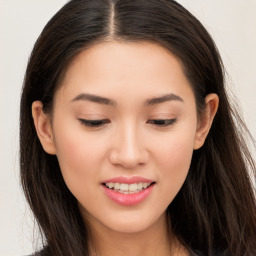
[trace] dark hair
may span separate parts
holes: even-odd
[[[194,91],[198,112],[203,112],[205,96],[210,93],[218,94],[220,101],[219,108],[209,134],[203,147],[193,153],[191,165],[186,181],[176,197],[166,210],[172,231],[179,239],[192,255],[223,255],[242,256],[256,255],[256,207],[254,190],[249,174],[250,169],[255,176],[255,165],[241,134],[246,128],[238,114],[230,105],[224,85],[224,70],[220,56],[211,37],[199,21],[190,13],[174,0],[72,0],[67,3],[47,24],[37,41],[30,57],[23,86],[20,113],[20,160],[21,180],[25,194],[44,237],[45,250],[43,255],[59,256],[64,255],[72,256],[89,255],[88,245],[90,237],[90,233],[80,214],[76,199],[68,189],[62,177],[56,156],[49,155],[43,149],[37,136],[31,113],[32,103],[37,100],[41,101],[45,112],[51,113],[55,94],[70,63],[77,54],[96,43],[108,40],[129,42],[149,41],[159,44],[170,50],[182,63],[184,71]]]

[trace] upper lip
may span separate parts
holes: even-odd
[[[121,177],[116,177],[103,181],[102,184],[109,183],[122,183],[126,184],[143,183],[153,183],[154,181],[155,180],[151,180],[143,177],[138,176],[134,176],[130,177],[120,176]]]

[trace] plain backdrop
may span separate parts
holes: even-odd
[[[0,256],[10,256],[25,255],[33,252],[33,220],[23,197],[19,181],[19,169],[18,165],[19,157],[18,143],[19,137],[19,107],[20,93],[27,61],[35,41],[49,18],[67,1],[63,0],[0,0]],[[256,139],[256,109],[255,105],[256,91],[256,0],[179,0],[184,6],[199,18],[213,37],[220,51],[229,74],[228,85],[235,93],[240,101],[235,103],[240,105],[243,111],[244,118],[252,134]]]

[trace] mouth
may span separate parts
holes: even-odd
[[[127,183],[109,182],[101,184],[103,185],[108,189],[110,189],[118,193],[125,194],[134,194],[139,193],[146,189],[155,184],[155,182],[142,182],[129,184]]]
[[[156,183],[155,181],[146,179],[141,177],[138,177],[134,176],[136,177],[118,177],[102,182],[101,184],[106,196],[114,202],[120,205],[127,206],[137,205],[137,204],[141,203],[149,197],[152,192],[154,188]]]

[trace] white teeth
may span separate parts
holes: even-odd
[[[143,183],[138,183],[137,188],[139,190],[141,190],[143,187]],[[146,185],[145,189],[147,187]]]
[[[134,192],[134,191],[138,190],[138,186],[135,182],[135,184],[130,184],[129,189],[130,192]]]
[[[143,188],[147,188],[148,184],[149,183],[143,183]]]
[[[120,184],[118,183],[114,183],[114,189],[118,190],[120,188]]]
[[[110,188],[114,188],[114,183],[108,183],[108,187]]]
[[[149,186],[150,186],[151,183],[135,183],[131,184],[121,183],[114,183],[110,182],[105,184],[108,188],[116,190],[118,192],[126,194],[135,193],[137,193],[146,188]]]
[[[124,183],[120,184],[120,185],[119,189],[123,191],[128,191],[129,189],[129,185],[127,184],[122,184]]]

